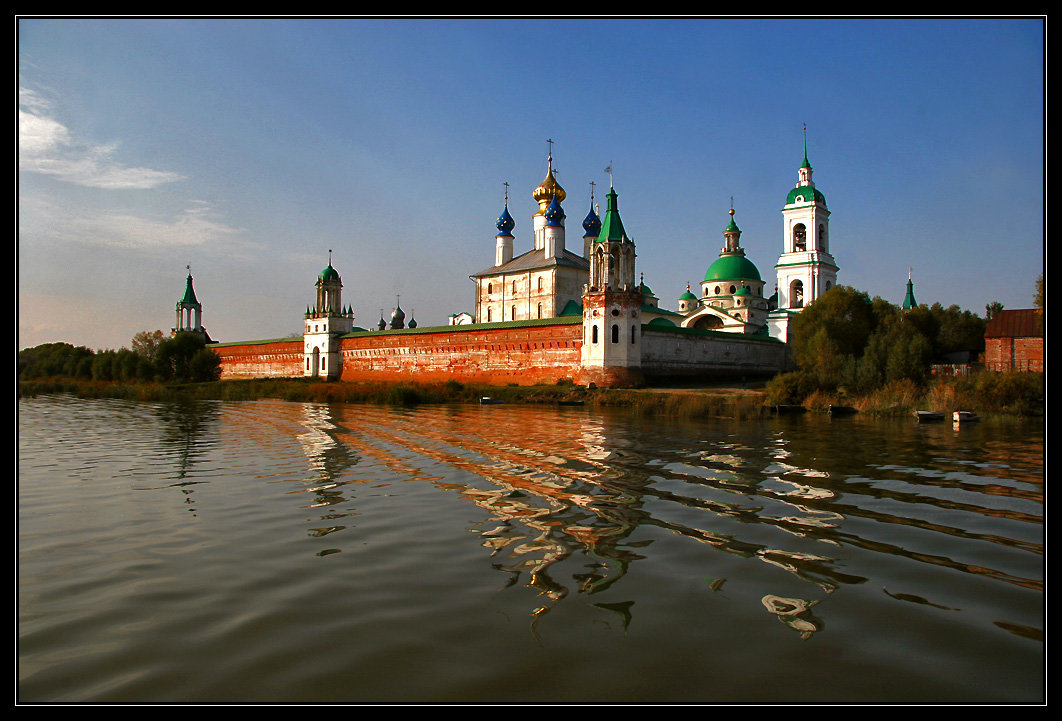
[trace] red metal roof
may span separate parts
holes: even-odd
[[[1003,310],[986,323],[985,337],[1044,337],[1042,318],[1042,312],[1038,309],[1020,309],[1018,310]]]

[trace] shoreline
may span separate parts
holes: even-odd
[[[430,404],[479,404],[484,397],[500,403],[519,404],[582,405],[588,407],[627,408],[646,415],[669,417],[707,417],[743,419],[776,415],[783,404],[772,403],[764,380],[737,384],[732,380],[712,383],[650,386],[634,388],[597,388],[572,384],[488,386],[451,381],[430,383],[400,382],[349,383],[306,379],[248,379],[193,383],[131,383],[50,378],[17,381],[17,398],[66,393],[81,398],[113,398],[143,401],[217,400],[240,401],[269,399],[294,402],[363,403],[399,406]],[[811,413],[824,413],[837,405],[864,415],[880,417],[908,417],[917,410],[970,410],[985,416],[1041,418],[1045,415],[1042,394],[1038,403],[1018,402],[1002,397],[990,403],[973,401],[956,380],[945,380],[920,389],[908,385],[861,397],[816,392],[794,407]]]

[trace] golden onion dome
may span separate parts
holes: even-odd
[[[543,214],[555,196],[560,204],[566,197],[566,193],[555,179],[552,168],[552,157],[549,155],[547,174],[545,180],[533,191],[533,197],[539,204],[540,208],[538,214]]]

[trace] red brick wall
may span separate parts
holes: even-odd
[[[303,342],[300,338],[292,340],[261,342],[250,342],[241,344],[209,345],[221,359],[221,379],[276,377],[299,377],[303,375]]]
[[[985,361],[985,370],[1000,371],[1008,371],[1013,370],[1043,372],[1043,337],[990,337],[986,338]]]
[[[555,382],[564,378],[578,381],[582,327],[578,322],[565,324],[461,330],[458,325],[434,332],[368,334],[341,339],[341,379],[346,381],[369,380],[406,380],[427,381],[454,380],[500,385],[512,383],[523,385]]]

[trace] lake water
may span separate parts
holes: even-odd
[[[912,420],[808,415],[751,421],[641,419],[628,412],[510,405],[395,408],[272,402],[139,403],[54,396],[18,400],[18,692],[19,702],[1035,702],[1044,701],[1044,435],[1041,423],[917,424]]]

